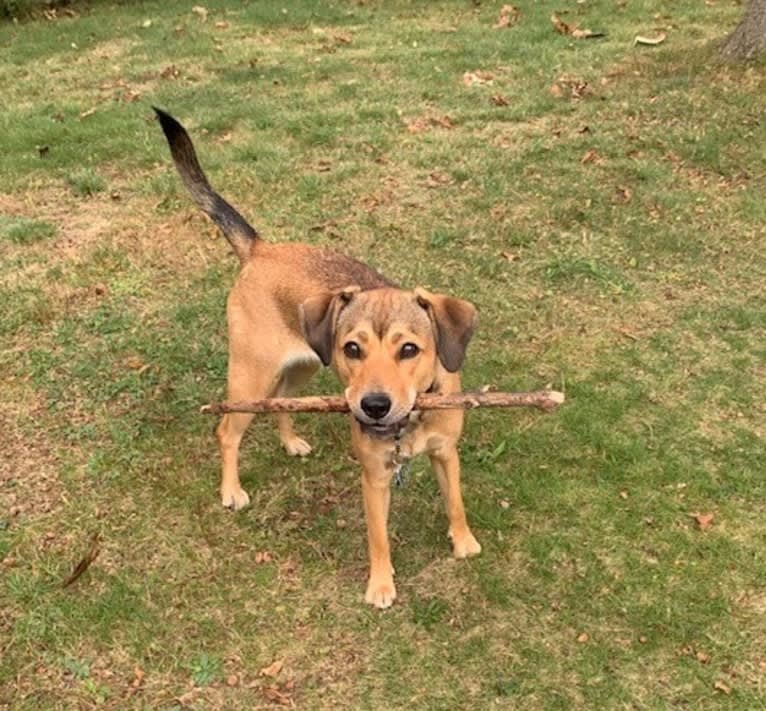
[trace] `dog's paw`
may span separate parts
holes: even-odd
[[[289,440],[283,440],[283,445],[288,455],[293,456],[306,457],[312,450],[311,445],[303,439],[297,436]]]
[[[221,494],[222,504],[225,507],[234,511],[237,511],[247,506],[250,502],[249,495],[241,487],[236,489],[222,490]]]
[[[454,558],[461,559],[468,557],[478,555],[481,551],[481,546],[472,533],[467,529],[458,536],[451,530],[448,535],[452,542],[453,552]]]
[[[393,603],[396,597],[396,590],[392,579],[384,580],[378,580],[370,579],[364,600],[369,604],[375,606],[376,608],[383,609],[390,607]]]

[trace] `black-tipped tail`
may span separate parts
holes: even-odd
[[[183,126],[173,117],[157,107],[153,107],[169,145],[172,157],[181,179],[197,205],[211,218],[222,231],[240,260],[244,262],[249,255],[254,240],[258,238],[258,233],[244,218],[240,213],[217,193],[210,185],[199,163],[192,141]]]

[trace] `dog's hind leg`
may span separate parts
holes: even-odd
[[[283,371],[275,393],[277,397],[289,397],[297,394],[316,372],[320,364],[315,355],[311,353],[299,358],[293,358],[283,365]],[[311,451],[311,445],[295,433],[291,415],[287,413],[278,413],[277,418],[280,439],[285,450],[290,456],[307,456]]]

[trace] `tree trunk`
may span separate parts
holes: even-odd
[[[727,39],[721,49],[721,55],[726,59],[737,61],[744,61],[753,59],[766,48],[766,0],[749,0],[743,19],[737,27]]]

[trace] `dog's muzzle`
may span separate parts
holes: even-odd
[[[383,439],[393,438],[400,433],[408,421],[409,413],[393,422],[386,422],[391,412],[392,402],[387,394],[380,392],[374,392],[364,396],[360,402],[361,412],[354,413],[363,433],[376,438]]]

